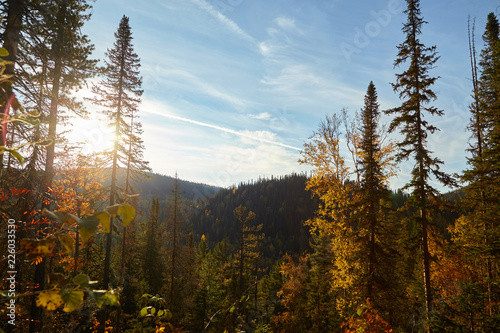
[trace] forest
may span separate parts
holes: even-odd
[[[362,108],[354,116],[345,109],[326,115],[303,145],[298,164],[310,166],[310,172],[256,179],[225,188],[191,182],[154,173],[144,155],[143,131],[138,110],[143,92],[140,59],[135,49],[129,17],[123,15],[102,63],[93,58],[94,44],[81,30],[92,14],[92,0],[7,0],[0,2],[2,47],[0,53],[0,333],[71,332],[228,332],[353,332],[500,332],[500,25],[494,3],[481,32],[484,45],[476,51],[475,22],[469,21],[470,75],[471,105],[466,170],[459,174],[444,173],[444,161],[429,148],[430,136],[440,130],[433,121],[447,115],[433,104],[438,97],[432,86],[440,79],[431,73],[439,59],[436,46],[424,45],[421,34],[426,23],[418,0],[405,0],[403,34],[393,65],[398,72],[391,83],[402,104],[382,111],[374,82],[368,82]],[[99,153],[87,153],[66,138],[66,125],[74,117],[89,117],[86,102],[98,107],[115,135],[112,147]],[[399,164],[409,161],[413,167],[407,183],[400,189],[391,189],[390,179],[399,172]],[[89,88],[94,96],[81,100],[74,92]],[[380,122],[382,114],[392,119],[387,125]]]

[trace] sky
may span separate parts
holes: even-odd
[[[405,39],[401,30],[404,20],[405,0],[150,0],[97,0],[94,4],[92,18],[82,29],[95,46],[94,58],[103,60],[105,51],[113,45],[115,32],[123,15],[129,16],[135,52],[140,56],[144,92],[139,110],[140,120],[143,126],[144,154],[154,172],[172,176],[177,172],[181,179],[224,187],[264,177],[277,176],[310,170],[310,166],[298,164],[303,146],[324,117],[347,108],[350,116],[361,109],[368,85],[372,80],[376,86],[381,110],[397,107],[401,102],[391,87],[396,75],[407,67],[393,68],[397,52],[396,46]],[[467,28],[468,15],[476,19],[476,47],[480,51],[487,13],[495,11],[500,2],[491,0],[421,0],[421,11],[426,22],[420,39],[428,46],[436,45],[440,58],[430,74],[439,78],[433,88],[439,98],[432,104],[445,112],[445,117],[428,117],[429,121],[442,130],[429,137],[429,149],[445,162],[444,171],[457,174],[466,168],[466,150],[470,134],[466,130],[469,120],[470,93],[472,88]],[[72,141],[86,141],[83,152],[91,152],[108,145],[113,137],[103,124],[94,120],[86,122],[75,121]],[[391,180],[391,188],[401,188],[408,179],[413,162],[401,163],[398,175]],[[388,123],[391,119],[382,115],[381,122]],[[89,111],[96,113],[95,107],[88,105]]]

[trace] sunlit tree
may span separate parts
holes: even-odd
[[[115,35],[116,39],[112,48],[106,52],[104,79],[97,85],[93,86],[92,92],[96,95],[92,100],[95,104],[103,108],[103,112],[114,129],[115,138],[113,148],[107,154],[111,168],[110,207],[116,203],[118,192],[117,176],[119,168],[125,166],[129,167],[130,173],[148,171],[146,163],[135,163],[140,156],[140,152],[143,148],[141,140],[134,140],[135,129],[134,124],[130,125],[129,119],[133,118],[141,100],[142,91],[142,78],[139,72],[140,60],[134,49],[132,42],[132,34],[128,17],[123,16],[120,22],[119,27]],[[111,227],[107,237],[103,285],[108,288],[109,283],[110,265],[112,242],[112,234],[113,228]]]

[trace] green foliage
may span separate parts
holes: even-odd
[[[237,188],[222,189],[213,196],[209,197],[206,203],[201,206],[193,221],[193,232],[199,236],[209,234],[209,246],[212,247],[226,238],[233,243],[237,242],[239,237],[239,226],[234,221],[234,216],[233,212],[238,206],[243,205],[256,214],[263,225],[261,230],[265,235],[261,246],[262,256],[266,259],[265,266],[271,266],[279,257],[279,253],[300,253],[309,248],[308,233],[309,228],[302,223],[313,217],[318,201],[309,194],[305,189],[307,179],[306,175],[294,174],[277,178],[263,179],[245,184],[240,184]]]

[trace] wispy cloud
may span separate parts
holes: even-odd
[[[231,31],[236,34],[250,42],[256,44],[255,39],[239,27],[236,23],[220,12],[215,9],[211,4],[204,0],[190,0],[197,6],[208,13],[216,19]]]
[[[260,112],[262,113],[254,114],[248,114],[248,118],[249,117],[253,119],[260,120],[270,120],[272,119],[272,115],[268,112]]]
[[[191,89],[197,92],[214,97],[225,102],[230,103],[234,107],[239,108],[243,107],[246,103],[241,99],[233,95],[218,88],[212,83],[207,82],[201,78],[185,70],[175,69],[165,70],[159,69],[165,77],[168,77],[164,80],[172,84],[175,80],[186,83],[184,89]]]
[[[294,146],[279,142],[276,136],[271,136],[263,132],[264,131],[259,132],[239,131],[235,130],[225,127],[208,123],[195,120],[173,114],[164,109],[160,111],[156,108],[148,108],[143,112],[159,115],[166,118],[180,121],[200,126],[217,130],[223,132],[236,135],[240,137],[252,140],[252,141],[261,142],[294,150],[301,151],[302,149]]]

